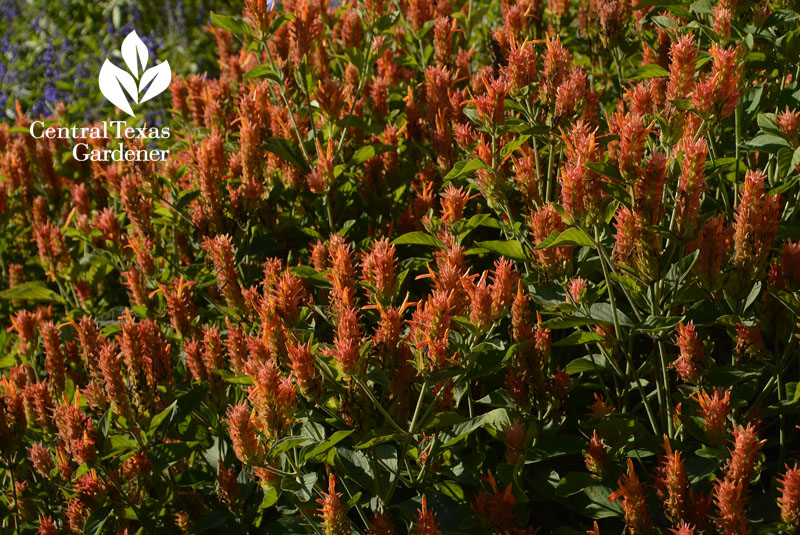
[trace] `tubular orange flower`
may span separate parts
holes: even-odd
[[[522,281],[520,280],[517,285],[517,291],[514,297],[512,308],[512,331],[514,342],[518,344],[530,340],[533,336],[533,328],[532,317],[530,307],[530,300],[526,292],[523,290]]]
[[[692,95],[692,104],[703,118],[715,117],[721,120],[730,116],[737,105],[740,91],[739,80],[741,74],[740,61],[741,63],[739,46],[722,49],[717,43],[713,43],[709,52],[713,62],[712,69],[708,76],[701,82],[697,84]]]
[[[704,421],[708,438],[711,444],[719,445],[724,442],[728,432],[728,424],[727,419],[730,409],[730,392],[717,388],[711,395],[703,391],[697,392],[693,397],[700,405],[700,414]]]
[[[395,531],[390,516],[384,512],[376,514],[370,524],[368,535],[394,535]]]
[[[345,509],[340,500],[342,493],[337,493],[335,488],[336,478],[334,474],[329,474],[328,492],[323,494],[323,498],[316,500],[320,505],[319,512],[319,516],[322,521],[323,531],[325,535],[349,535],[351,532],[350,522],[346,515]]]
[[[506,460],[510,465],[515,466],[519,460],[524,459],[527,447],[526,441],[527,439],[526,429],[519,419],[514,419],[511,425],[504,424],[503,429],[504,437],[507,446],[506,453]]]
[[[633,265],[635,258],[635,246],[639,238],[641,228],[637,224],[636,218],[629,208],[624,205],[620,205],[615,215],[616,227],[614,254],[618,261],[627,265]]]
[[[289,342],[287,347],[292,373],[301,392],[305,395],[312,398],[321,393],[321,385],[317,376],[315,365],[315,359],[310,349],[310,342],[304,345],[297,342]]]
[[[466,289],[470,298],[470,322],[483,332],[487,330],[492,320],[492,310],[493,302],[491,290],[487,282],[487,278],[488,272],[484,271],[479,281],[475,283],[471,281],[467,284]]]
[[[415,535],[439,535],[438,523],[435,522],[435,514],[433,510],[428,510],[427,503],[427,498],[425,494],[423,494],[421,507],[417,510],[417,516],[410,534]]]
[[[748,171],[745,178],[745,182],[736,211],[734,230],[734,242],[733,265],[741,271],[744,280],[751,281],[762,273],[772,246],[777,228],[779,216],[779,199],[778,194],[771,195],[767,192],[765,181],[766,177],[761,171]]]
[[[242,310],[244,307],[244,302],[237,276],[232,239],[229,235],[220,235],[213,238],[207,238],[203,243],[204,248],[212,260],[221,289],[228,306],[237,310]]]
[[[511,490],[511,483],[501,492],[491,471],[489,471],[488,476],[480,479],[490,484],[490,492],[481,491],[472,502],[471,507],[484,526],[491,529],[493,533],[513,533],[516,528],[513,512],[516,499]]]
[[[712,9],[712,18],[714,22],[714,31],[721,36],[723,42],[731,38],[731,23],[732,15],[731,10],[721,3],[716,5]]]
[[[599,161],[600,151],[596,143],[595,134],[587,122],[579,119],[567,134],[562,134],[562,138],[565,142],[566,164],[562,167],[560,176],[561,188],[561,203],[568,221],[583,223],[594,215],[601,197],[600,182],[598,175],[586,165]]]
[[[673,41],[670,47],[670,65],[669,69],[670,73],[666,96],[667,100],[684,99],[690,94],[694,81],[695,60],[697,53],[694,36],[692,34],[688,34],[679,37],[677,41]]]
[[[698,257],[693,269],[702,285],[710,291],[716,291],[721,281],[720,277],[723,265],[731,255],[733,230],[726,226],[724,214],[718,214],[707,221],[701,229],[696,240],[686,246],[689,251],[699,250]]]
[[[59,336],[58,329],[54,323],[48,320],[42,322],[40,329],[45,355],[45,367],[49,380],[54,392],[59,393],[63,391],[66,378],[66,361],[64,354],[61,350],[61,337]]]
[[[544,104],[554,102],[559,88],[567,76],[571,59],[571,55],[561,44],[560,38],[556,33],[555,37],[549,35],[546,40],[546,51],[543,60],[543,65],[541,77],[541,85],[539,93],[539,100]]]
[[[55,464],[52,456],[48,448],[45,447],[42,442],[33,443],[33,446],[28,448],[28,455],[32,463],[35,470],[44,477],[49,478],[51,470],[55,469]]]
[[[661,458],[657,472],[658,476],[655,483],[656,493],[664,505],[665,515],[676,526],[682,519],[688,518],[689,502],[689,482],[686,469],[679,451],[673,451],[668,438],[665,435],[663,447],[666,452]]]
[[[595,476],[602,479],[606,472],[607,447],[603,439],[599,437],[595,429],[589,443],[589,448],[583,452],[586,468]]]
[[[647,507],[645,500],[644,488],[635,473],[632,459],[628,458],[628,473],[619,479],[619,489],[611,494],[608,498],[612,501],[621,500],[625,519],[626,533],[629,535],[644,535],[653,533],[653,525]]]
[[[459,188],[449,185],[441,196],[441,221],[451,225],[461,220],[467,202],[475,196],[469,196],[469,192],[463,190],[463,188]]]
[[[132,414],[125,384],[123,379],[121,363],[119,359],[116,346],[111,344],[107,344],[100,350],[99,366],[103,376],[103,385],[110,401],[115,403],[120,414],[126,418],[130,418]]]
[[[227,413],[227,422],[234,450],[238,458],[245,464],[251,466],[262,466],[265,456],[265,451],[256,434],[256,428],[246,402],[229,407]]]
[[[367,254],[363,255],[361,264],[363,277],[374,289],[377,299],[385,302],[391,299],[394,290],[395,270],[395,254],[396,250],[394,246],[390,244],[389,239],[385,237],[373,242],[371,249]]]
[[[672,364],[684,382],[696,382],[705,364],[705,355],[695,329],[693,321],[691,321],[685,325],[681,321],[677,327],[676,344],[680,350],[680,356]]]
[[[572,265],[572,246],[558,246],[534,251],[538,263],[543,269],[548,277],[554,278],[570,272]],[[540,245],[553,231],[563,231],[564,227],[561,216],[551,203],[532,214],[529,224],[532,231],[535,245]]]
[[[784,136],[796,144],[798,139],[798,126],[800,126],[800,110],[789,110],[788,105],[784,112],[777,115],[776,120]]]
[[[740,480],[734,480],[726,478],[717,481],[714,487],[714,502],[719,515],[716,520],[716,524],[722,535],[749,535],[748,520],[745,513],[745,505],[744,492],[745,482]]]
[[[695,535],[696,531],[694,526],[685,522],[686,521],[681,521],[677,529],[671,529],[674,535]]]
[[[783,522],[796,529],[800,526],[800,469],[796,463],[792,469],[786,464],[786,472],[777,479],[780,486],[780,495],[778,499],[778,503],[781,509],[781,518]]]
[[[270,438],[274,439],[278,437],[289,421],[289,418],[296,406],[297,402],[295,395],[296,390],[290,378],[281,376],[280,371],[274,359],[259,362],[252,359],[246,367],[246,373],[253,378],[253,384],[248,391],[248,396],[255,410],[256,422],[261,430]]]
[[[514,292],[517,282],[520,278],[519,273],[515,270],[511,261],[504,257],[494,262],[494,268],[491,274],[492,282],[491,286],[492,304],[492,311],[493,317],[497,318],[511,305],[514,298]]]
[[[767,440],[758,440],[753,424],[748,423],[747,426],[738,426],[733,430],[734,440],[734,448],[730,450],[731,456],[726,467],[726,477],[735,480],[743,481],[745,486],[753,479],[756,457],[758,451]]]
[[[682,237],[686,239],[692,239],[695,235],[697,229],[700,205],[700,197],[705,187],[704,165],[706,160],[707,150],[707,145],[703,137],[695,141],[685,140],[683,144],[684,161],[678,187],[676,211],[676,228]]]

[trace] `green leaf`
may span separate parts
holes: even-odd
[[[753,286],[750,291],[745,301],[744,308],[741,310],[745,311],[753,304],[761,293],[762,285],[762,281],[757,281]]]
[[[100,535],[102,529],[106,522],[110,517],[113,510],[112,506],[106,506],[95,511],[86,519],[83,530],[83,535]]]
[[[788,142],[782,137],[772,134],[759,134],[746,144],[751,148],[767,152],[776,152],[782,148],[791,148]]]
[[[574,316],[565,316],[561,317],[552,318],[541,323],[541,328],[552,329],[562,329],[588,325],[592,325],[596,322],[590,318]]]
[[[192,529],[189,533],[193,535],[216,529],[224,525],[229,516],[229,513],[220,511],[215,511],[200,518],[192,525]]]
[[[757,118],[757,123],[761,131],[765,133],[772,134],[779,137],[782,136],[782,131],[777,121],[776,115],[772,113],[760,113]]]
[[[278,489],[275,487],[270,487],[265,493],[264,497],[259,507],[259,511],[266,509],[274,505],[277,501],[279,497]]]
[[[466,422],[469,418],[455,412],[444,412],[442,413],[438,413],[434,415],[426,422],[425,427],[426,430],[433,429],[437,429],[451,427]]]
[[[558,435],[542,438],[536,441],[533,447],[529,448],[526,458],[528,463],[534,463],[565,455],[575,454],[581,452],[586,445],[584,439],[573,435]]]
[[[595,303],[589,307],[589,317],[597,322],[609,324],[613,324],[614,320],[613,309],[610,303]],[[632,320],[625,314],[621,310],[617,309],[617,320],[620,325],[631,326],[633,325]]]
[[[471,364],[467,373],[464,377],[465,380],[470,380],[490,374],[501,366],[505,359],[505,353],[497,350],[481,351],[476,348],[477,355]]]
[[[173,414],[175,409],[177,405],[177,400],[152,418],[150,423],[149,432],[152,433],[169,417]]]
[[[510,142],[502,149],[501,153],[501,157],[505,159],[509,155],[520,147],[528,141],[531,136],[529,135],[522,135]]]
[[[232,384],[245,385],[254,385],[252,376],[243,375],[243,376],[224,377],[223,380],[228,383]]]
[[[117,457],[125,453],[132,452],[138,448],[137,442],[123,435],[112,435],[107,438],[106,444],[111,447],[106,457],[110,457],[112,456]]]
[[[611,502],[609,496],[614,492],[609,487],[602,485],[593,485],[588,487],[584,490],[584,494],[588,497],[591,503],[583,509],[582,513],[593,519],[599,519],[611,517],[618,517],[622,516],[623,512],[621,505],[617,502]]]
[[[412,231],[395,238],[392,243],[396,245],[400,244],[405,245],[424,245],[436,247],[441,247],[443,246],[437,238],[429,234],[419,231]]]
[[[594,332],[578,331],[572,333],[563,339],[557,341],[552,344],[554,346],[567,346],[584,344],[602,341],[605,340],[603,336]]]
[[[0,299],[39,301],[54,302],[63,303],[61,296],[47,287],[43,281],[34,281],[17,285],[0,292]]]
[[[313,492],[313,488],[318,478],[317,473],[313,472],[296,478],[286,477],[281,480],[281,489],[291,493],[298,497],[302,502],[306,502],[311,499]]]
[[[479,169],[485,169],[489,167],[481,160],[477,158],[469,160],[462,160],[456,163],[449,173],[444,177],[444,181],[454,180],[470,174]]]
[[[664,330],[670,329],[684,318],[682,316],[658,317],[650,316],[643,321],[634,326],[634,329],[641,332],[650,333],[658,332]]]
[[[259,65],[249,71],[243,75],[243,80],[245,81],[256,78],[267,78],[277,83],[283,83],[279,74],[266,65]]]
[[[350,165],[356,166],[360,165],[372,158],[380,154],[394,150],[396,147],[388,145],[375,144],[371,144],[360,147],[354,154],[350,161]]]
[[[592,239],[582,230],[575,227],[571,227],[560,233],[554,230],[547,238],[533,249],[537,250],[560,246],[594,246]]]
[[[324,441],[313,446],[310,445],[303,448],[300,455],[301,461],[306,461],[313,460],[320,461],[324,459],[324,456],[331,448],[354,432],[355,429],[345,430],[335,432],[331,437]]]
[[[585,472],[570,472],[560,480],[555,491],[556,495],[560,497],[566,497],[581,492],[586,488],[598,482],[590,473],[583,471]]]
[[[595,354],[593,355],[588,355],[572,360],[565,368],[565,372],[571,375],[586,372],[594,372],[607,366],[605,357]]]
[[[669,101],[670,103],[678,109],[684,111],[688,111],[692,109],[692,105],[690,100],[680,99],[674,99]]]
[[[181,423],[190,415],[192,411],[200,405],[204,399],[207,392],[208,386],[206,382],[202,382],[192,387],[190,391],[182,395],[177,399],[174,413],[171,422],[175,424]]]
[[[800,383],[795,382],[791,383],[787,383],[787,399],[791,397],[791,401],[787,402],[790,404],[794,404],[800,401]],[[789,388],[793,384],[793,390]],[[793,391],[793,394],[788,392]]]
[[[477,242],[476,246],[486,250],[506,257],[515,260],[523,261],[528,259],[520,242],[516,240],[509,240],[505,241],[501,240],[492,240]]]
[[[309,167],[299,146],[287,139],[281,138],[270,138],[263,143],[265,150],[271,152],[288,162],[305,171],[309,171]]]
[[[663,28],[676,28],[676,23],[673,19],[666,16],[660,16],[655,16],[651,18],[652,21]]]
[[[394,25],[397,20],[399,16],[399,12],[393,12],[383,16],[377,21],[375,25],[378,32],[381,32],[388,29]]]
[[[186,458],[191,454],[192,450],[186,443],[178,442],[172,443],[164,443],[156,445],[148,451],[148,456],[152,463],[158,470],[162,470]]]
[[[272,447],[269,452],[269,456],[273,458],[294,448],[308,443],[313,440],[307,436],[290,436],[288,437],[284,437],[278,440]]]
[[[455,436],[442,447],[447,448],[463,439],[476,430],[485,426],[489,427],[498,431],[502,431],[505,425],[510,425],[510,421],[508,411],[504,408],[498,408],[479,416],[473,418],[461,424],[456,425],[453,431]]]
[[[250,26],[245,21],[238,17],[223,15],[212,12],[211,15],[211,20],[213,25],[219,28],[227,30],[238,36],[247,35],[255,38],[255,34]]]
[[[657,64],[649,64],[638,69],[632,76],[628,77],[628,81],[636,81],[654,78],[664,78],[669,77],[669,71]]]
[[[587,162],[586,167],[602,175],[618,181],[622,180],[618,167],[608,162]],[[623,193],[617,197],[621,199],[627,201],[629,197],[626,190],[610,182],[602,184],[604,186],[611,187],[615,187],[617,191],[621,192]]]
[[[391,430],[383,428],[371,429],[355,447],[357,449],[364,449],[373,446],[396,440],[400,437],[399,434]]]

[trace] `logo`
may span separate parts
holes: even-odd
[[[99,88],[106,99],[128,115],[135,117],[130,101],[137,105],[145,102],[157,96],[169,87],[171,80],[171,71],[168,60],[148,68],[149,55],[147,47],[134,30],[127,35],[121,46],[121,54],[128,71],[121,69],[106,59],[100,71],[99,78]]]

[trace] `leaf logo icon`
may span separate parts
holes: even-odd
[[[167,60],[148,69],[147,66],[149,58],[147,47],[134,30],[127,35],[121,46],[121,54],[128,70],[123,70],[106,59],[100,71],[99,78],[99,88],[104,97],[118,108],[131,116],[135,116],[130,101],[136,104],[141,104],[155,97],[167,89],[171,81],[171,70]]]

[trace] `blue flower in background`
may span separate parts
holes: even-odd
[[[18,1],[12,0],[2,0],[0,3],[0,12],[4,20],[8,22],[21,16],[21,9]]]
[[[97,77],[104,58],[117,54],[122,39],[136,29],[147,47],[151,58],[167,59],[183,73],[208,70],[212,75],[217,68],[214,41],[205,29],[211,11],[230,12],[230,6],[217,0],[165,0],[160,9],[143,2],[123,1],[113,10],[100,3],[86,0],[0,0],[0,13],[4,23],[0,38],[0,122],[14,118],[14,111],[9,108],[18,99],[23,109],[36,116],[50,114],[57,103],[65,102],[77,119],[85,113],[88,121],[108,114],[105,105],[99,97]],[[167,117],[162,106],[153,108],[146,119],[152,123]]]

